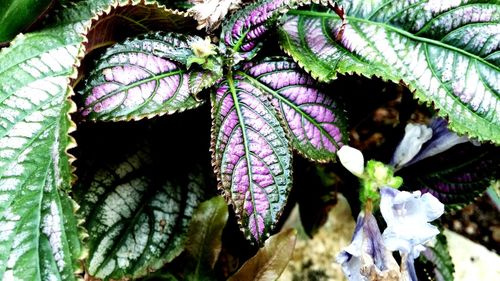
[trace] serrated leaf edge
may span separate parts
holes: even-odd
[[[332,82],[338,78],[338,74],[345,75],[356,75],[367,78],[378,78],[385,82],[391,82],[405,86],[412,92],[414,98],[418,103],[420,105],[424,105],[433,109],[439,117],[445,118],[448,122],[448,128],[460,136],[466,136],[470,138],[477,139],[478,141],[496,144],[500,144],[500,136],[496,139],[486,139],[474,133],[463,128],[459,125],[455,125],[453,121],[448,118],[448,114],[440,109],[435,107],[433,100],[429,98],[422,92],[412,85],[407,83],[402,78],[398,79],[387,77],[391,75],[384,76],[384,75],[381,71],[379,76],[375,73],[366,72],[351,70],[353,71],[342,71],[336,70],[336,73],[331,73],[331,77],[325,77],[312,71],[312,69],[308,67],[299,60],[294,53],[287,49],[283,44],[279,44],[281,50],[289,56],[306,72],[319,82]],[[285,33],[283,30],[279,33]]]
[[[242,219],[241,215],[234,211],[235,207],[234,203],[232,200],[230,192],[223,187],[220,167],[221,165],[220,161],[216,161],[216,148],[215,150],[217,135],[215,131],[216,126],[215,122],[216,112],[214,104],[215,98],[215,88],[212,92],[210,97],[211,101],[211,137],[209,150],[211,153],[211,164],[217,180],[217,188],[221,195],[225,200],[228,205],[232,207],[236,218],[238,222],[238,227],[243,234],[247,233],[246,229],[240,222]],[[291,179],[289,188],[291,189],[293,185],[293,150],[285,129],[285,136],[288,141],[288,150],[291,154],[290,169],[290,179]],[[270,98],[266,93],[258,97],[261,101],[270,102]],[[283,121],[280,115],[276,113],[276,116],[281,126],[283,126]],[[267,232],[263,238],[262,243],[272,235],[271,233]],[[244,237],[249,241],[254,241],[249,233]],[[276,216],[280,218],[284,210],[284,207]],[[278,220],[269,227],[274,228],[278,222]],[[284,201],[284,206],[286,206],[288,200],[288,196]],[[222,82],[214,84],[217,85],[221,85],[226,80],[225,78]],[[271,105],[271,109],[274,110]]]

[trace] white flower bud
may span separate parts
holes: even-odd
[[[342,165],[353,174],[359,177],[363,174],[364,170],[364,159],[363,154],[359,150],[344,144],[337,153],[338,156]]]

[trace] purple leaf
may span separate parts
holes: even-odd
[[[261,91],[242,77],[238,76],[234,78],[230,76],[222,83],[212,97],[213,107],[212,111],[213,117],[212,140],[213,162],[216,172],[227,201],[233,205],[240,225],[247,238],[261,244],[269,234],[279,218],[286,202],[287,196],[291,187],[291,163],[292,159],[287,138],[271,104]]]
[[[288,3],[290,1],[284,0],[261,0],[246,7],[233,15],[223,27],[221,36],[224,47],[224,45],[235,52],[239,53],[240,58],[234,59],[236,63],[241,58],[248,60],[255,56],[256,52],[260,49],[261,45],[260,41],[262,38],[274,23],[274,16],[278,14]]]
[[[271,96],[273,106],[279,113],[285,121],[285,130],[289,136],[293,147],[301,154],[307,158],[319,162],[327,162],[335,159],[337,150],[346,142],[346,124],[341,111],[333,100],[318,88],[316,82],[306,73],[300,70],[297,64],[285,58],[276,57],[257,63],[249,63],[244,66],[244,71],[248,74],[241,74],[248,77],[257,87]]]
[[[190,46],[194,42],[202,40],[201,38],[193,36],[185,36],[172,33],[152,33],[137,38],[128,40],[111,48],[101,57],[95,69],[90,76],[83,94],[84,100],[82,115],[91,119],[108,120],[138,119],[181,111],[199,106],[203,103],[196,99],[193,94],[210,85],[218,78],[216,74],[210,73],[197,65],[192,67],[189,71],[183,66],[195,56]],[[206,79],[197,79],[198,75]]]
[[[458,145],[452,148],[447,151],[420,161],[410,166],[404,168],[397,174],[405,179],[403,188],[407,190],[420,190],[423,192],[429,192],[439,199],[445,205],[447,209],[454,209],[459,208],[471,202],[483,193],[490,184],[490,181],[498,178],[500,170],[499,149],[484,143],[480,148],[468,143]]]

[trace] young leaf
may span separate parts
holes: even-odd
[[[446,205],[447,209],[453,209],[460,208],[471,202],[482,194],[488,187],[491,181],[498,178],[500,170],[499,149],[495,147],[484,145],[477,147],[469,143],[458,145],[445,152],[421,161],[405,168],[398,173],[404,180],[403,188],[410,190],[420,190],[423,192],[430,192]]]
[[[277,280],[286,267],[292,256],[295,245],[297,233],[296,229],[288,229],[272,236],[266,241],[264,246],[258,251],[256,255],[243,264],[243,266],[232,276],[227,281],[272,281]]]
[[[248,238],[254,242],[261,243],[272,230],[278,219],[285,205],[292,181],[291,172],[291,162],[292,158],[289,148],[288,140],[272,106],[260,89],[254,86],[245,77],[228,75],[227,81],[223,81],[212,98],[212,114],[213,120],[212,139],[213,164],[220,183],[219,186],[225,193],[226,200],[233,205],[241,228]]]
[[[38,17],[43,14],[43,12],[47,10],[53,1],[51,0],[2,0],[0,3],[1,8],[0,11],[0,43],[8,41],[12,39],[18,34],[35,22]]]
[[[338,73],[357,73],[367,76],[374,75],[397,82],[402,79],[415,92],[415,96],[422,101],[433,104],[439,111],[439,116],[449,117],[451,129],[459,133],[466,133],[481,140],[490,140],[500,144],[500,118],[499,114],[500,68],[498,37],[500,36],[500,6],[494,0],[487,3],[468,3],[461,1],[450,1],[443,3],[436,1],[423,1],[416,3],[407,0],[389,1],[377,1],[369,5],[360,0],[338,1],[345,9],[347,25],[342,29],[342,22],[336,14],[328,12],[296,10],[290,11],[279,33],[282,45],[304,68],[321,81],[334,79]],[[341,28],[344,34],[338,36]]]
[[[89,254],[86,265],[89,274],[95,277],[103,279],[137,278],[158,269],[178,255],[182,251],[187,230],[191,217],[203,194],[204,182],[203,176],[199,173],[176,175],[168,181],[159,180],[157,175],[152,172],[151,152],[143,149],[117,164],[106,164],[91,175],[89,179],[83,178],[78,188],[83,195],[81,199],[81,213],[87,220],[86,224],[89,234],[88,242]]]
[[[436,243],[431,247],[426,247],[426,250],[422,252],[422,254],[417,261],[416,266],[418,270],[419,276],[421,280],[452,281],[454,280],[453,272],[455,271],[453,262],[449,252],[447,243],[446,236],[441,233],[436,237]]]
[[[188,260],[185,264],[186,280],[208,280],[207,276],[211,275],[216,262],[222,247],[222,233],[228,218],[228,208],[223,198],[219,196],[217,196],[209,200],[200,204],[191,221],[189,230],[187,237],[185,252]]]
[[[249,60],[254,57],[263,44],[261,41],[263,37],[270,28],[274,26],[276,16],[288,4],[289,0],[260,0],[245,7],[231,16],[228,22],[223,25],[221,37],[221,49],[227,48],[237,55],[236,56],[233,63],[235,64],[242,59]]]
[[[101,57],[95,69],[90,76],[83,94],[84,100],[83,115],[95,120],[111,120],[138,119],[181,111],[199,106],[203,102],[196,99],[194,94],[215,82],[219,75],[205,70],[187,70],[185,66],[189,64],[193,58],[197,58],[192,49],[192,44],[204,40],[196,36],[186,36],[173,33],[165,33],[160,32],[144,35],[134,39],[130,39],[107,50],[105,54]]]
[[[335,160],[336,152],[346,141],[346,124],[341,111],[332,99],[318,89],[314,80],[307,74],[300,70],[298,65],[284,58],[275,57],[256,63],[247,63],[243,68],[245,72],[237,72],[248,79],[251,83],[262,91],[270,95],[274,107],[285,121],[285,129],[291,140],[292,146],[301,154],[307,158],[319,162],[325,162]]]

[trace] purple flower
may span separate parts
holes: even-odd
[[[444,211],[444,205],[430,193],[426,193],[422,195],[420,191],[416,191],[412,193],[385,187],[381,189],[381,195],[380,210],[387,224],[387,228],[383,231],[383,237],[384,243],[388,250],[393,251],[397,250],[404,254],[408,254],[411,259],[417,258],[421,251],[425,250],[424,244],[428,242],[436,236],[439,232],[438,228],[429,223],[442,215]]]
[[[402,140],[396,149],[390,164],[398,169],[408,166],[424,159],[445,151],[458,144],[470,141],[466,136],[459,136],[455,133],[448,130],[446,120],[442,118],[435,118],[431,121],[430,128],[424,125],[408,124],[405,128],[405,134]]]
[[[336,259],[338,263],[342,265],[342,269],[345,275],[350,281],[371,280],[375,277],[380,278],[376,280],[399,280],[399,268],[391,253],[385,247],[381,234],[374,216],[370,213],[360,213],[358,217],[356,226],[351,244],[338,254]]]

